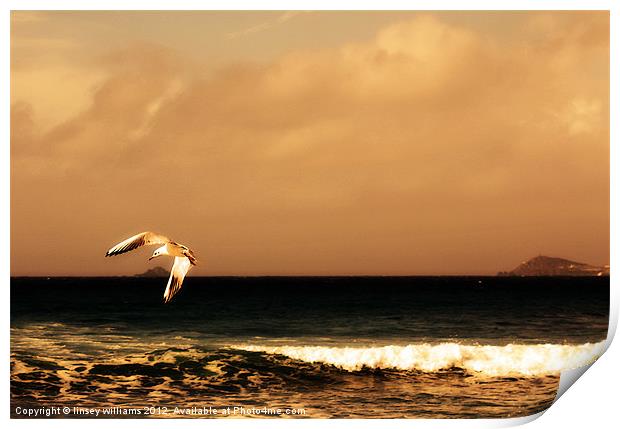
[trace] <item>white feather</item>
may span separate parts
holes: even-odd
[[[190,269],[191,265],[189,258],[185,257],[175,257],[175,259],[168,282],[167,286],[164,293],[164,302],[167,303],[180,291],[184,278]]]
[[[106,252],[106,257],[124,253],[135,249],[142,246],[156,244],[162,244],[170,242],[171,240],[162,235],[147,231],[133,236],[115,245]]]

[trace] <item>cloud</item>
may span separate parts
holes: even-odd
[[[293,11],[286,11],[280,14],[276,17],[272,19],[263,21],[257,24],[238,31],[230,32],[226,34],[226,39],[234,39],[246,36],[268,30],[274,27],[285,23],[302,14],[309,13],[311,12],[307,11],[302,11],[297,10]]]
[[[269,64],[235,64],[209,76],[191,73],[173,50],[137,44],[102,61],[106,77],[93,93],[90,105],[53,130],[38,130],[33,111],[24,102],[12,105],[12,240],[12,270],[26,269],[23,262],[38,257],[41,272],[68,270],[79,259],[88,272],[107,273],[99,251],[121,236],[146,228],[158,229],[198,249],[210,268],[199,273],[255,274],[328,273],[386,274],[495,272],[533,254],[548,253],[594,263],[608,263],[609,211],[609,152],[608,21],[604,14],[536,15],[525,20],[515,37],[503,41],[427,14],[386,27],[371,40],[312,52],[293,52]],[[49,245],[60,240],[70,243],[66,262],[53,259]],[[86,233],[93,244],[92,254],[79,249]],[[127,271],[135,270],[133,259],[119,262]]]

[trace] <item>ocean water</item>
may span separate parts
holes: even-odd
[[[608,327],[609,278],[408,277],[188,277],[180,294],[168,305],[161,303],[166,278],[11,278],[11,417],[89,417],[168,418],[172,417],[259,418],[458,418],[513,417],[529,415],[547,408],[555,398],[561,370],[588,364],[601,354]]]

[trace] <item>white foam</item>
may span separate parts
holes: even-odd
[[[356,371],[365,368],[373,368],[407,370],[416,370],[431,372],[455,367],[465,369],[471,372],[494,376],[522,375],[531,376],[550,374],[556,374],[564,370],[577,368],[592,363],[604,352],[604,342],[575,345],[545,344],[524,345],[512,344],[502,346],[480,345],[464,345],[456,343],[426,344],[413,344],[404,346],[362,347],[292,346],[236,345],[231,347],[237,349],[283,355],[304,362],[329,364],[350,371]]]

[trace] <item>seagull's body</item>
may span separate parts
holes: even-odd
[[[173,241],[162,235],[147,231],[133,236],[119,243],[108,250],[105,256],[113,256],[131,251],[139,247],[147,245],[161,244],[163,245],[155,250],[149,260],[164,255],[173,256],[175,257],[170,276],[164,295],[164,302],[168,303],[180,290],[185,276],[190,269],[192,265],[196,265],[196,259],[193,253],[188,247]]]

